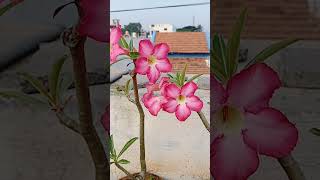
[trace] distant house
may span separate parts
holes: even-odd
[[[203,32],[168,32],[170,33],[162,32],[157,32],[155,39],[155,43],[167,43],[170,47],[169,58],[173,66],[173,71],[175,72],[180,71],[184,68],[185,64],[188,64],[188,68],[187,73],[190,74],[209,74],[209,51],[208,44],[206,38],[206,34]]]
[[[175,25],[169,24],[151,24],[149,27],[151,32],[175,32],[176,30],[177,29],[173,26]]]

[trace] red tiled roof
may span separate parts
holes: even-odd
[[[320,20],[311,13],[308,7],[308,0],[270,0],[266,1],[260,0],[221,0],[211,3],[211,17],[213,17],[211,27],[211,32],[222,34],[227,38],[230,33],[232,27],[240,13],[241,7],[248,7],[248,16],[244,32],[241,38],[250,39],[250,38],[257,39],[282,39],[292,37],[306,39],[320,39]]]
[[[167,43],[170,47],[170,52],[173,53],[208,53],[209,51],[205,33],[203,32],[158,32],[156,35],[155,43]]]

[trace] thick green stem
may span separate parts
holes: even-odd
[[[140,135],[139,139],[140,141],[140,161],[142,177],[143,177],[146,175],[147,167],[146,169],[145,151],[145,143],[144,126],[144,121],[145,115],[142,106],[140,102],[139,96],[137,78],[135,73],[132,78],[133,82],[135,99],[135,103],[139,112],[140,122]]]
[[[288,155],[282,158],[279,158],[278,161],[286,173],[289,179],[292,180],[306,180],[306,179],[298,163],[293,157],[291,154]]]
[[[210,125],[208,121],[202,111],[198,112],[197,112],[203,124],[210,134]]]
[[[82,136],[86,142],[92,157],[95,167],[96,180],[105,180],[109,178],[109,165],[107,156],[99,137],[93,124],[90,96],[86,67],[84,48],[85,38],[80,37],[79,41],[74,47],[70,47],[70,51],[72,56],[73,64],[73,69],[75,81],[75,86],[76,94],[78,102],[79,113],[80,131]]]

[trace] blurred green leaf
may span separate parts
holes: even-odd
[[[120,164],[129,164],[130,162],[130,161],[123,159],[122,159],[117,162]]]
[[[245,21],[247,16],[247,8],[244,8],[241,12],[241,13],[236,23],[233,27],[231,35],[228,37],[230,37],[227,44],[227,57],[228,77],[230,78],[236,72],[238,65],[239,50],[240,44],[240,40],[241,34],[244,28]]]
[[[15,4],[11,2],[11,3],[8,4],[3,7],[0,8],[0,16],[1,16],[7,12],[9,10],[15,6]]]
[[[111,135],[109,139],[110,150],[110,154],[113,160],[116,161],[117,160],[117,156],[116,151],[114,146],[113,135]]]
[[[30,95],[19,92],[13,91],[2,91],[4,92],[0,92],[0,96],[1,98],[9,100],[12,99],[18,102],[29,105],[35,105],[48,106],[48,103],[38,98],[34,97]]]
[[[190,82],[198,78],[204,74],[197,74],[199,75],[195,75],[188,80],[187,82]]]
[[[122,38],[120,39],[119,43],[122,48],[129,49],[129,46],[124,37],[120,37]]]
[[[134,50],[133,41],[131,38],[129,45],[129,50],[132,52]]]
[[[187,64],[186,63],[182,71],[180,81],[180,85],[183,86],[185,81],[185,76],[187,68]]]
[[[59,78],[62,67],[64,63],[68,57],[67,55],[64,55],[53,64],[51,72],[49,76],[49,87],[50,93],[55,102],[56,104],[58,99],[57,95],[58,87]]]
[[[137,59],[139,56],[139,52],[130,52],[129,55],[131,59]]]
[[[125,89],[125,94],[128,95],[129,93],[130,88],[129,90],[131,79],[130,79],[126,82]]]
[[[59,99],[61,102],[65,97],[65,95],[68,89],[70,88],[74,81],[72,75],[70,74],[63,74],[63,75],[61,74],[59,79],[57,89],[57,93],[56,95]]]
[[[320,129],[318,128],[314,128],[310,129],[310,132],[314,134],[315,135],[320,136]]]
[[[24,80],[25,80],[31,84],[34,88],[38,90],[40,94],[47,98],[49,102],[53,105],[54,105],[54,101],[50,94],[49,93],[46,89],[44,85],[43,85],[41,81],[31,75],[27,73],[20,73],[20,74]]]
[[[290,39],[283,40],[279,42],[277,42],[269,46],[256,55],[245,67],[246,68],[253,64],[265,61],[268,58],[281,50],[298,41],[300,39],[292,38],[288,38]]]
[[[130,139],[124,146],[120,152],[117,158],[120,158],[123,153],[138,139],[137,137]]]

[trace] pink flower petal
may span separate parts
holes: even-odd
[[[198,112],[200,112],[203,107],[203,103],[200,99],[199,97],[195,96],[189,96],[191,97],[187,97],[186,105],[192,110]]]
[[[148,92],[159,91],[160,89],[159,84],[154,84],[148,83],[146,86]]]
[[[110,44],[115,45],[113,44],[118,44],[122,36],[122,31],[120,27],[115,27],[117,28],[112,28],[110,34]]]
[[[244,133],[244,140],[251,148],[255,149],[259,153],[277,158],[283,157],[288,154],[293,150],[296,145],[298,138],[298,132],[294,124],[290,123],[286,117],[279,111],[275,109],[270,108],[266,108],[256,114],[246,113],[245,121],[245,125],[247,130]]]
[[[162,77],[159,84],[160,88],[161,88],[170,82],[170,78],[166,77]]]
[[[195,92],[198,88],[197,84],[196,84],[192,81],[190,82],[189,82],[182,86],[181,90],[181,94],[188,97],[193,96]]]
[[[154,66],[150,66],[150,67],[147,73],[147,76],[151,84],[152,83],[156,83],[156,82],[159,78],[160,77],[160,73],[156,67]]]
[[[165,90],[165,96],[176,99],[180,94],[180,89],[174,84],[170,84],[166,86],[164,92]]]
[[[83,12],[82,18],[81,16],[79,25],[77,29],[80,35],[85,36],[87,36],[97,41],[104,42],[109,42],[109,33],[110,33],[109,29],[109,25],[107,21],[105,20],[109,18],[107,11],[109,4],[108,0],[81,0],[79,4]]]
[[[145,75],[149,71],[150,67],[147,59],[143,57],[138,58],[134,63],[135,63],[135,72],[139,74]]]
[[[128,54],[128,51],[127,51],[120,47],[120,45],[116,44],[115,43],[112,47],[110,54],[111,63],[117,62],[116,61],[118,56],[120,55],[124,55]]]
[[[218,82],[214,76],[215,75],[211,75],[210,80],[210,91],[211,95],[210,102],[210,113],[213,114],[219,109],[220,109],[223,104],[225,103],[226,99],[226,94],[225,90],[222,85]]]
[[[155,65],[160,72],[170,72],[172,69],[172,65],[169,60],[170,59],[161,59],[157,60],[157,61],[156,65]]]
[[[170,98],[172,99],[167,99],[167,102],[163,104],[163,110],[167,112],[171,113],[175,112],[178,105],[177,101],[175,100],[177,99],[174,99]]]
[[[141,40],[139,44],[139,53],[141,57],[143,57],[147,58],[151,55],[153,54],[153,45],[150,40]]]
[[[158,59],[167,59],[168,54],[169,52],[169,48],[168,44],[164,43],[161,43],[157,44],[154,48],[154,56]]]
[[[150,98],[145,101],[145,105],[149,111],[153,116],[157,116],[158,112],[161,110],[162,106],[161,101],[159,97],[154,96]]]
[[[152,92],[147,92],[149,93],[145,93],[142,98],[142,101],[146,107],[146,102],[153,96]]]
[[[105,109],[105,111],[101,118],[101,122],[104,128],[109,135],[110,129],[110,107],[108,104]]]
[[[261,63],[260,64],[256,64],[249,67],[249,68],[242,71],[238,74],[233,77],[229,82],[227,86],[227,91],[229,96],[228,101],[233,106],[240,108],[244,108],[249,111],[256,112],[263,108],[268,106],[269,101],[272,96],[274,91],[280,87],[281,83],[276,72],[266,65]]]
[[[176,112],[175,114],[178,120],[180,121],[184,121],[191,115],[191,111],[186,105],[186,104],[183,105],[181,104],[177,106]]]
[[[216,137],[211,144],[210,152],[210,159],[211,173],[215,180],[247,180],[247,178],[255,172],[258,166],[259,162],[258,156],[256,152],[245,144],[240,133],[239,136],[235,135],[223,136]]]

